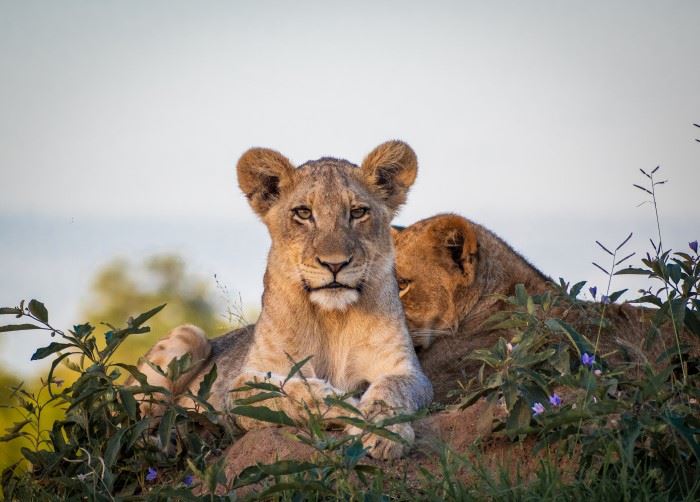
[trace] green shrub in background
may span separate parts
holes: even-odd
[[[135,364],[138,358],[176,325],[190,323],[198,325],[210,336],[216,336],[246,322],[242,317],[240,302],[231,303],[226,287],[217,279],[221,300],[209,286],[211,281],[189,272],[183,260],[175,254],[157,254],[149,257],[138,263],[116,258],[100,268],[91,282],[80,319],[95,326],[104,323],[108,325],[118,325],[147,306],[168,303],[168,308],[158,316],[150,320],[151,331],[127,339],[117,350],[114,357],[122,363]],[[24,418],[18,410],[3,405],[10,403],[13,389],[21,383],[17,378],[0,372],[0,431]],[[28,377],[22,384],[23,391],[36,394],[41,403],[48,394],[39,375]],[[18,461],[21,457],[18,448],[0,448],[0,471]],[[49,405],[43,411],[41,418],[41,427],[50,429],[52,422],[64,415],[60,408]],[[55,376],[69,386],[79,374],[60,364],[56,369]],[[250,313],[250,320],[255,318],[254,313]],[[225,317],[218,314],[225,310]],[[98,339],[97,343],[104,343],[103,339]]]

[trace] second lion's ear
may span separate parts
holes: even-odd
[[[264,216],[277,201],[281,193],[291,186],[295,169],[288,159],[278,152],[270,149],[260,148],[252,148],[244,153],[239,160],[237,166],[237,176],[239,186],[247,198],[254,211],[260,216]]]
[[[403,142],[395,140],[381,144],[366,156],[361,166],[362,176],[373,192],[378,193],[392,211],[396,211],[405,201],[409,189],[415,180],[417,172],[417,158],[410,146]]]
[[[460,216],[448,214],[435,217],[432,227],[434,244],[437,248],[443,252],[447,251],[446,255],[451,262],[464,274],[469,274],[473,263],[476,258],[478,250],[478,239],[474,227],[470,221]]]

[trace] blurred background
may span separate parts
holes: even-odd
[[[590,263],[608,261],[594,240],[614,246],[634,231],[626,250],[642,253],[658,235],[653,210],[644,193],[632,186],[647,181],[638,169],[649,171],[661,164],[658,200],[665,248],[687,249],[688,242],[699,238],[700,130],[692,125],[700,120],[700,3],[695,1],[483,2],[289,2],[260,0],[248,1],[0,1],[0,306],[16,306],[21,299],[37,298],[47,305],[53,326],[65,328],[82,321],[119,323],[166,300],[170,305],[153,321],[154,334],[134,340],[122,356],[133,361],[168,328],[185,321],[199,323],[215,336],[241,320],[255,321],[269,237],[237,189],[234,166],[241,153],[251,146],[273,147],[298,164],[327,154],[357,162],[376,145],[393,137],[407,141],[419,155],[419,179],[396,222],[405,225],[438,212],[457,212],[490,227],[547,274],[604,288],[608,279]],[[0,335],[0,383],[36,379],[45,366],[29,358],[48,339],[32,331]],[[614,279],[613,289],[631,288],[626,298],[634,298],[638,284],[624,277]]]

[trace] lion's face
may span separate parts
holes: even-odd
[[[298,282],[308,294],[311,301],[325,310],[343,310],[358,300],[371,275],[386,275],[391,272],[393,254],[388,229],[392,214],[384,202],[369,191],[357,174],[358,168],[347,162],[333,159],[322,159],[302,166],[295,172],[297,184],[274,208],[266,220],[274,234],[274,247],[285,261],[285,270],[290,273],[289,279]]]
[[[375,287],[378,281],[392,280],[393,254],[389,223],[415,177],[417,165],[413,151],[401,142],[391,142],[380,146],[368,156],[360,167],[343,160],[325,158],[294,168],[286,158],[271,150],[253,149],[243,155],[238,166],[239,183],[254,209],[261,215],[270,232],[272,245],[268,261],[268,274],[297,287],[312,303],[325,310],[345,310],[360,299],[367,288]]]
[[[439,215],[418,222],[400,231],[393,231],[396,256],[396,274],[408,328],[417,347],[427,347],[434,337],[456,332],[459,323],[461,312],[459,303],[475,280],[478,257],[477,237],[472,225],[465,219],[455,215]]]

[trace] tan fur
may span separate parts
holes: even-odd
[[[431,217],[394,233],[397,260],[396,271],[408,325],[423,368],[433,384],[436,401],[449,402],[449,392],[459,388],[459,382],[466,382],[477,374],[479,363],[465,359],[474,349],[491,347],[501,336],[509,340],[509,333],[484,329],[484,321],[506,306],[500,297],[513,295],[516,284],[523,284],[530,295],[542,293],[551,288],[551,280],[534,267],[491,231],[460,216],[446,214]],[[641,349],[642,341],[650,326],[649,310],[624,304],[607,306],[604,324],[599,341],[599,354],[610,354],[619,361],[645,362],[651,361],[674,343],[672,335],[666,332],[656,347]],[[601,304],[585,303],[574,306],[564,305],[550,313],[568,322],[594,343],[597,338]]]
[[[188,386],[199,370],[209,357],[211,352],[211,346],[202,330],[194,325],[182,325],[172,330],[168,335],[157,342],[144,357],[155,365],[166,371],[169,363],[175,358],[179,358],[189,353],[192,359],[191,369],[180,376],[177,380],[173,381],[158,373],[151,367],[143,363],[139,366],[139,370],[146,376],[149,384],[166,388],[174,395],[182,393]],[[140,404],[142,413],[157,417],[163,416],[164,411],[164,405],[151,403],[145,401]],[[158,392],[153,397],[160,401],[164,400],[164,396]],[[130,380],[129,384],[133,384],[133,379]]]
[[[245,397],[258,391],[230,393],[231,389],[242,387],[248,381],[268,379],[281,385],[294,362],[313,356],[302,369],[303,379],[297,376],[284,383],[284,389],[293,399],[271,399],[262,404],[283,411],[297,421],[307,416],[303,404],[316,408],[329,419],[348,412],[325,405],[323,398],[366,389],[359,400],[348,399],[368,417],[378,418],[398,412],[412,412],[429,404],[432,394],[430,383],[420,369],[406,326],[393,272],[394,256],[389,223],[415,179],[417,164],[414,152],[405,144],[394,140],[375,148],[359,167],[343,160],[323,158],[296,168],[281,154],[267,149],[252,148],[241,157],[237,168],[240,188],[268,228],[272,239],[265,276],[262,311],[251,338],[250,331],[228,333],[189,385],[192,390],[216,360],[219,378],[228,384],[212,390],[212,401],[223,409],[231,408],[233,399]],[[396,458],[404,453],[403,445],[371,435],[365,441],[371,455],[380,458]],[[186,345],[151,349],[146,358],[162,361],[189,349]],[[414,437],[410,425],[400,424],[390,428],[410,442]],[[238,415],[237,424],[246,430],[264,425]]]

